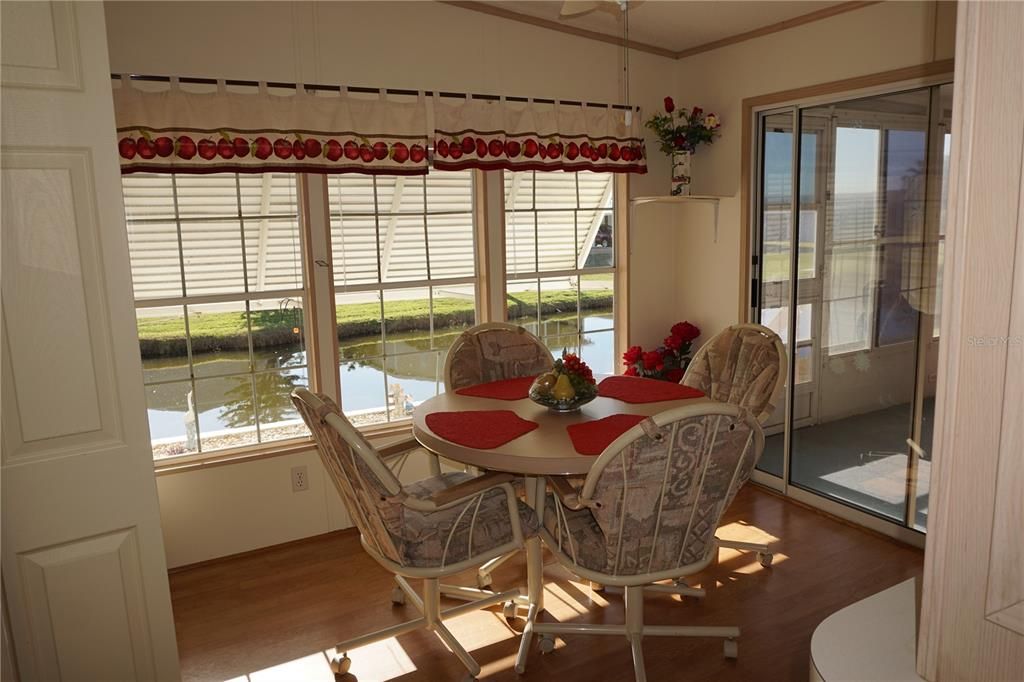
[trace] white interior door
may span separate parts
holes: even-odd
[[[145,410],[115,138],[103,3],[27,2],[0,2],[2,17],[2,342],[2,575],[18,677],[23,680],[142,680],[179,678],[179,670]]]
[[[926,555],[917,671],[931,682],[954,680],[1020,680],[1024,671],[1024,361],[1024,45],[1024,3],[958,3],[956,62],[949,203],[943,283],[932,494]]]

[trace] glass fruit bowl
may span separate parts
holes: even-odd
[[[582,375],[556,370],[541,375],[534,381],[529,391],[529,398],[534,402],[545,407],[554,412],[565,413],[574,412],[597,397],[597,388],[593,381]]]

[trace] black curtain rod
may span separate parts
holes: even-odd
[[[370,94],[388,94],[410,96],[418,96],[420,91],[405,89],[387,89],[353,86],[344,87],[347,92]],[[633,109],[639,111],[639,107],[631,107],[626,105],[585,102],[569,100],[559,100],[559,103],[571,106],[582,106],[608,108],[627,111]],[[133,81],[156,82],[170,82],[172,77],[166,76],[129,74],[129,79]],[[214,85],[218,83],[218,79],[201,77],[178,77],[178,83]],[[343,87],[339,85],[303,84],[304,88],[309,91],[341,92]],[[237,86],[258,87],[259,81],[231,79],[225,79],[225,85]],[[297,83],[269,81],[265,84],[270,88],[298,89]],[[500,100],[501,96],[484,94],[469,93],[468,96],[474,99],[492,101]],[[441,91],[436,95],[447,98],[467,99],[467,93],[447,92]],[[532,98],[533,103],[554,104],[554,99]],[[506,101],[528,102],[531,98],[521,97],[505,97]],[[121,80],[122,74],[110,74],[113,80]],[[434,91],[423,91],[424,96],[434,96]]]

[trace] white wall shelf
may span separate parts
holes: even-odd
[[[714,243],[718,243],[719,207],[720,199],[729,197],[713,195],[688,195],[684,196],[660,195],[658,196],[647,196],[635,197],[630,200],[631,222],[633,221],[635,207],[640,205],[657,204],[671,205],[676,204],[712,204],[714,211]]]

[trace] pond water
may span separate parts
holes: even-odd
[[[241,430],[298,419],[288,396],[294,387],[309,385],[305,350],[299,345],[253,350],[253,365],[258,372],[249,375],[249,355],[244,350],[197,354],[194,365],[196,380],[193,398],[204,443],[207,435],[233,429]],[[345,413],[349,414],[379,413],[373,421],[383,421],[385,403],[395,383],[414,404],[443,391],[443,368],[446,348],[462,330],[457,328],[430,336],[423,332],[395,335],[388,340],[386,368],[380,356],[382,347],[379,337],[341,341],[342,363],[340,369]],[[186,357],[143,359],[151,437],[154,442],[185,437],[189,394],[192,390]],[[582,356],[596,374],[612,374],[615,366],[614,335],[610,330],[613,323],[611,315],[591,312],[584,319]],[[548,346],[559,353],[564,346],[572,350],[577,342],[576,320],[546,320],[541,331]],[[536,322],[522,325],[537,334]]]

